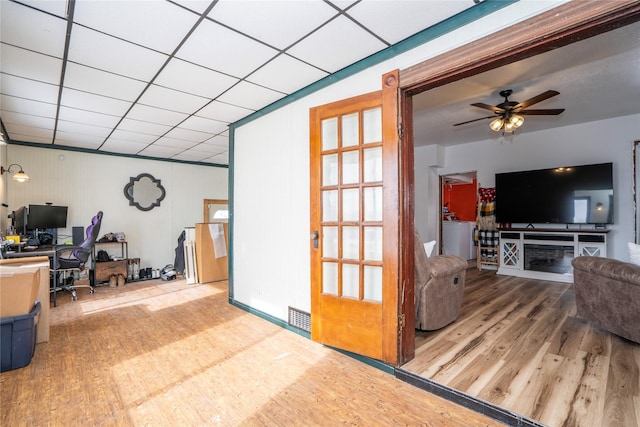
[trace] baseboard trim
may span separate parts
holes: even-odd
[[[464,407],[472,410],[509,426],[518,427],[545,427],[545,425],[498,406],[437,383],[400,368],[395,369],[396,378],[438,396]]]

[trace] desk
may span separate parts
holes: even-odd
[[[55,250],[51,247],[47,247],[47,249],[41,249],[43,250],[38,249],[34,250],[10,252],[5,252],[4,257],[8,259],[23,258],[36,257],[40,257],[45,256],[51,258],[55,255]]]

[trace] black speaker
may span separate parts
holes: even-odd
[[[85,238],[84,233],[84,227],[80,226],[78,227],[72,227],[72,242],[74,246],[76,246],[80,244],[84,241]]]

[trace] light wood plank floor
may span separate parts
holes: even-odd
[[[52,308],[50,342],[39,344],[29,366],[0,374],[0,426],[113,426],[161,426],[214,425],[227,426],[350,425],[373,426],[409,425],[442,426],[498,426],[497,422],[405,383],[388,374],[318,344],[228,304],[227,283],[187,286],[183,280],[168,282],[155,280],[130,284],[117,288],[100,287],[93,296],[85,289],[78,290],[78,301],[72,302],[66,293],[59,294],[58,307]]]
[[[416,358],[402,367],[417,375],[499,406],[549,426],[612,427],[636,427],[640,425],[640,346],[609,333],[577,316],[573,284],[515,278],[470,268],[467,272],[464,300],[461,315],[456,322],[438,331],[416,333]]]

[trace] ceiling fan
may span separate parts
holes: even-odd
[[[513,132],[524,123],[524,119],[523,115],[559,115],[566,109],[526,109],[530,106],[560,94],[554,90],[548,90],[523,102],[515,102],[508,99],[514,92],[510,89],[506,89],[499,93],[501,97],[504,97],[504,101],[498,105],[494,106],[483,103],[474,103],[470,105],[492,111],[494,115],[471,120],[452,125],[457,126],[485,119],[493,118],[490,124],[490,128],[497,132]]]

